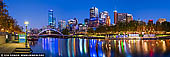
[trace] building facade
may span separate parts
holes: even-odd
[[[68,30],[69,28],[70,32],[74,33],[72,32],[76,32],[76,27],[78,23],[78,20],[75,18],[73,19],[68,20]]]
[[[99,24],[102,25],[109,25],[107,24],[111,25],[109,24],[110,22],[110,17],[108,12],[106,11],[102,11],[104,12],[100,12],[99,19]]]
[[[117,13],[116,9],[114,12],[114,24],[117,24],[119,22],[124,22],[128,23],[133,20],[133,15],[132,14],[124,13]]]
[[[87,32],[87,28],[88,28],[86,24],[79,23],[78,26],[78,31],[81,32]]]
[[[166,19],[164,18],[160,18],[156,21],[161,24],[161,23],[166,21]]]
[[[56,26],[56,19],[53,14],[53,10],[49,10],[48,15],[48,26],[51,28],[55,28]]]
[[[127,14],[127,18],[126,22],[128,22],[128,23],[133,20],[133,18],[132,14]]]
[[[111,25],[110,20],[110,16],[107,16],[106,21],[106,25],[109,26]]]
[[[66,21],[62,20],[59,20],[58,24],[58,28],[60,32],[64,29],[66,28]]]
[[[94,7],[93,6],[90,10],[90,17],[88,26],[91,27],[98,27],[99,25],[99,21],[98,16],[99,18],[98,8]]]
[[[115,10],[114,13],[114,24],[117,24],[117,10]]]

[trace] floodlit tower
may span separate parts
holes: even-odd
[[[116,9],[114,12],[114,24],[116,24],[118,20],[118,16],[117,11]]]

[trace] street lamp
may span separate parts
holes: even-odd
[[[24,22],[26,29],[26,40],[25,44],[26,48],[28,47],[27,44],[27,27],[29,23],[30,22],[26,21]]]

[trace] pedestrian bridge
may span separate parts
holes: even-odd
[[[46,30],[42,30],[42,31],[37,34],[39,35],[63,35],[61,32],[55,29],[44,29]]]
[[[55,29],[45,29],[43,30],[37,34],[30,34],[29,37],[63,37],[64,35],[59,31]]]

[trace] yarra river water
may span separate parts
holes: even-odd
[[[32,50],[33,50],[33,53],[45,53],[45,56],[48,57],[170,57],[170,42],[169,38],[168,40],[114,40],[96,39],[88,39],[70,38],[66,39],[58,38],[39,38],[38,41],[31,41],[29,42]]]

